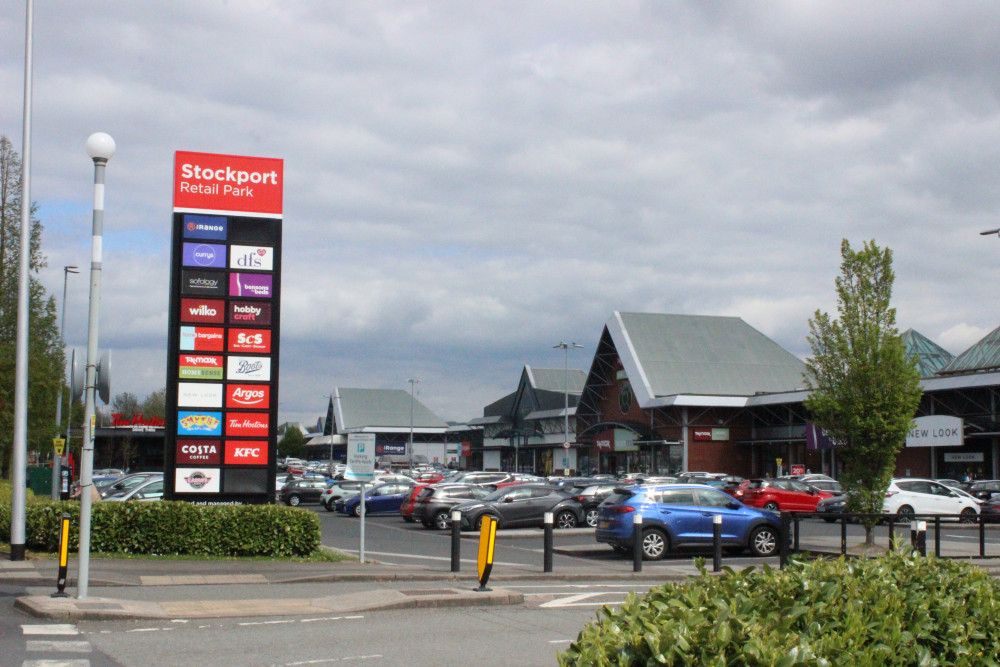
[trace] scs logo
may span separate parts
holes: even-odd
[[[270,353],[271,349],[271,330],[247,329],[231,329],[228,333],[228,351],[233,352],[245,352]]]
[[[258,441],[230,440],[225,442],[225,463],[230,464],[255,465],[266,465],[268,461],[267,441]]]

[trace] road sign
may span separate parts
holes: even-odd
[[[562,446],[563,448],[567,450],[571,448],[571,444],[568,442],[564,442]]]
[[[371,481],[374,475],[375,465],[375,433],[369,433],[348,434],[347,457],[347,469],[344,477],[349,480],[360,481]]]
[[[480,537],[477,563],[480,585],[478,591],[490,591],[486,587],[491,571],[493,562],[497,523],[495,519],[488,515],[483,515],[480,521]]]
[[[53,438],[53,442],[55,450],[56,456],[62,456],[64,452],[66,440],[63,438]]]

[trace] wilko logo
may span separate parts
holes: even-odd
[[[221,461],[221,441],[215,440],[177,439],[176,444],[176,463],[186,465],[197,465],[201,464],[218,465]]]
[[[185,238],[197,238],[219,240],[225,240],[227,236],[227,227],[228,221],[226,217],[222,216],[213,216],[188,214],[183,216],[183,229]]]
[[[219,468],[185,468],[177,467],[175,471],[175,493],[218,493],[220,489],[219,479],[220,473]]]
[[[266,465],[268,462],[267,440],[258,441],[228,440],[225,443],[225,461],[227,464],[254,465]]]
[[[283,163],[281,159],[212,154],[178,151],[175,155],[174,180],[174,210],[190,210],[249,213],[271,217],[280,217],[282,208]]]
[[[187,266],[221,268],[226,268],[226,245],[186,242],[183,245],[182,265]]]
[[[213,328],[182,326],[180,329],[180,350],[208,351],[222,351],[224,346],[223,328]]]
[[[226,408],[269,408],[269,393],[270,387],[266,385],[229,384],[226,389]]]
[[[217,412],[202,412],[178,411],[178,434],[187,435],[219,436],[222,434],[221,413]]]
[[[243,352],[270,353],[271,349],[271,334],[270,330],[255,329],[230,329],[228,333],[228,352]]]
[[[229,380],[270,381],[270,358],[266,357],[243,357],[229,356],[227,362],[227,369],[226,378]]]
[[[179,382],[177,386],[178,398],[177,403],[179,407],[222,408],[222,385],[215,383],[197,383]]]
[[[269,303],[239,302],[231,302],[229,308],[229,313],[228,320],[230,324],[238,324],[271,325],[271,306]]]
[[[272,275],[232,273],[230,276],[229,295],[235,297],[271,298],[272,294]]]
[[[226,436],[269,436],[269,413],[226,413]]]
[[[205,297],[222,297],[226,295],[225,274],[220,272],[192,270],[182,270],[181,294]]]
[[[181,307],[180,318],[182,322],[207,323],[223,323],[225,319],[225,303],[221,300],[208,300],[188,298],[183,298],[181,301]]]
[[[231,251],[229,267],[233,269],[239,269],[265,271],[269,271],[273,270],[273,248],[265,247],[233,245]]]

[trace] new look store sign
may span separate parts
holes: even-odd
[[[959,417],[940,415],[930,415],[914,419],[914,425],[909,432],[906,441],[906,447],[949,447],[962,446],[964,442],[963,420]]]

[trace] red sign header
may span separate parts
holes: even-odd
[[[174,188],[174,210],[203,212],[244,213],[267,217],[280,217],[282,213],[283,197],[283,159],[236,156],[178,151],[175,155]]]

